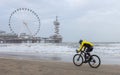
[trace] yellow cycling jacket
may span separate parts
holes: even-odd
[[[82,49],[83,51],[85,47],[84,48],[84,44],[89,44],[90,46],[94,46],[94,44],[90,42],[83,40],[81,44],[80,45],[79,50],[78,48],[79,53]]]

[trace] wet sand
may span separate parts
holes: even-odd
[[[78,67],[76,66],[72,63],[60,62],[55,61],[51,61],[35,60],[26,60],[20,59],[22,60],[18,59],[4,58],[0,58],[0,75],[120,75],[120,65],[101,65],[99,68],[95,69],[94,69],[88,66],[90,65],[86,64],[81,65],[83,66]]]

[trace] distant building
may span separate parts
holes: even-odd
[[[0,43],[7,43],[11,41],[9,40],[11,40],[18,37],[18,35],[16,34],[11,33],[7,33],[4,31],[0,31]]]
[[[62,41],[62,37],[59,33],[59,27],[60,23],[58,21],[58,17],[56,15],[56,19],[53,23],[55,27],[55,31],[54,35],[50,36],[50,37],[45,39],[45,42],[56,43],[61,43]]]
[[[27,37],[30,35],[25,34],[23,35],[22,33],[19,37],[17,34],[9,33],[3,32],[5,33],[1,33],[1,30],[0,33],[0,43],[38,43],[36,42],[40,43],[41,39],[38,37]]]
[[[54,21],[55,29],[55,31],[54,35],[51,36],[47,38],[43,37],[34,37],[29,35],[25,33],[22,33],[18,36],[17,34],[11,33],[7,33],[4,31],[0,31],[0,43],[42,43],[40,42],[48,43],[61,43],[62,41],[62,37],[59,33],[59,28],[60,22],[59,24],[58,20],[56,16],[56,21]]]

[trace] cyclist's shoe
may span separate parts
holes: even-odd
[[[84,57],[86,58],[87,61],[89,58],[89,56]]]
[[[89,60],[90,61],[94,58],[90,57]]]
[[[79,53],[78,49],[77,51],[76,49],[76,53]]]
[[[87,61],[83,61],[83,63],[87,63]]]

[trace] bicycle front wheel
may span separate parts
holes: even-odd
[[[74,65],[79,66],[81,66],[83,63],[83,57],[79,54],[75,54],[73,58],[73,61]]]
[[[94,68],[98,68],[100,66],[101,62],[100,58],[96,55],[91,55],[89,63],[90,67]]]

